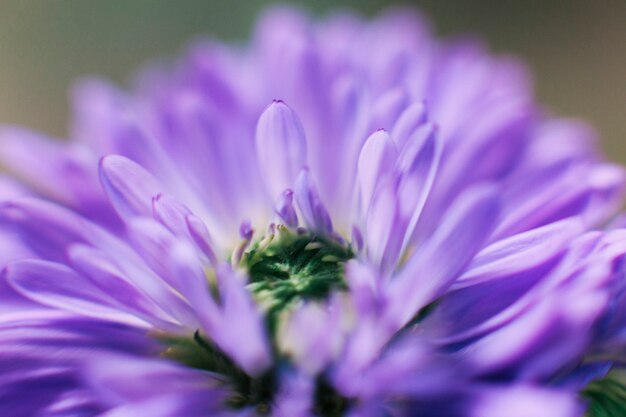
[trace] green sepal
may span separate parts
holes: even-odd
[[[590,383],[583,391],[582,396],[590,403],[585,417],[626,417],[626,386],[621,382],[617,380],[614,377],[610,376]]]

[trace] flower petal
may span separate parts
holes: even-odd
[[[105,318],[141,325],[139,321],[115,308],[115,303],[108,295],[92,285],[88,281],[64,265],[40,260],[25,260],[12,263],[5,268],[7,279],[16,290],[28,298],[45,305],[94,317]]]
[[[382,129],[372,134],[366,141],[359,156],[357,176],[359,185],[360,197],[360,209],[363,216],[367,213],[374,193],[381,179],[390,174],[397,159],[397,150],[388,133]]]
[[[100,177],[102,185],[110,200],[117,212],[124,218],[140,215],[148,216],[152,216],[152,198],[157,195],[162,191],[162,187],[156,179],[142,167],[129,159],[122,156],[115,155],[111,155],[102,158],[100,162]]]
[[[252,375],[257,375],[268,368],[271,362],[271,355],[261,315],[245,287],[243,278],[226,265],[222,265],[218,271],[218,280],[222,305],[222,318],[214,336],[216,343],[247,372]]]
[[[306,142],[303,128],[296,114],[283,101],[275,100],[264,112],[259,119],[256,131],[256,147],[259,166],[272,199],[276,198],[285,188],[292,188],[299,172],[306,165]]]
[[[388,313],[396,326],[401,326],[408,322],[419,309],[432,301],[450,286],[482,246],[493,230],[499,215],[499,201],[497,188],[490,186],[483,186],[470,189],[459,198],[444,217],[446,220],[417,251],[389,287],[389,294],[393,302]]]
[[[293,192],[290,188],[281,193],[275,205],[275,212],[280,219],[281,223],[283,223],[289,227],[294,228],[298,226],[298,219],[297,214],[293,205]]]
[[[296,182],[295,195],[298,206],[302,214],[303,221],[308,228],[316,232],[328,234],[332,232],[333,228],[329,213],[321,201],[316,187],[313,182],[309,169],[303,169],[300,173]]]
[[[391,136],[395,143],[398,149],[403,149],[410,138],[418,127],[427,121],[427,117],[426,104],[423,102],[417,102],[408,107],[400,116],[398,120],[395,124],[391,132]]]
[[[547,417],[580,417],[583,411],[583,407],[570,392],[553,390],[529,385],[520,385],[511,387],[493,389],[484,393],[477,401],[468,415],[472,417]]]

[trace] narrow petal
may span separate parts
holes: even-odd
[[[312,400],[315,388],[313,379],[299,373],[289,373],[283,377],[281,383],[274,406],[272,414],[276,417],[311,417],[315,414],[312,413]]]
[[[294,228],[298,226],[298,219],[297,214],[293,205],[293,192],[290,188],[281,193],[275,205],[275,211],[279,218],[281,222],[290,227]]]
[[[86,149],[68,144],[64,141],[56,140],[22,129],[14,127],[3,127],[0,131],[0,161],[3,167],[37,191],[47,197],[76,208],[95,202],[102,203],[102,196],[97,188],[97,176],[91,165],[97,160],[94,155]],[[99,208],[93,206],[91,214]]]
[[[553,390],[527,385],[521,385],[508,388],[497,388],[483,394],[472,408],[468,415],[472,417],[547,417],[580,417],[584,411],[582,406],[570,392]]]
[[[414,231],[428,197],[437,172],[441,156],[442,146],[435,126],[431,124],[426,124],[416,130],[407,143],[398,162],[397,170],[399,174],[398,195],[400,215],[405,228],[403,243],[404,250],[411,240]]]
[[[392,283],[389,290],[391,299],[397,301],[392,303],[389,313],[396,326],[403,326],[420,309],[440,295],[450,286],[482,246],[491,233],[499,215],[499,206],[498,190],[489,185],[470,189],[459,198],[444,217],[446,220],[418,250]]]
[[[455,285],[455,288],[462,287],[489,279],[493,277],[513,274],[532,266],[540,264],[563,251],[568,243],[583,231],[584,225],[580,218],[574,217],[557,222],[506,238],[490,245],[479,253],[469,266],[467,271]]]
[[[152,207],[153,217],[167,228],[173,233],[180,236],[186,236],[188,232],[186,219],[191,213],[189,209],[176,199],[168,195],[162,194],[158,194],[152,198]]]
[[[370,262],[382,271],[389,272],[395,264],[397,258],[399,254],[404,235],[404,230],[399,211],[397,195],[396,196],[397,182],[388,177],[378,186],[367,214],[365,242],[367,251],[367,257]]]
[[[33,198],[22,198],[4,202],[0,206],[0,221],[17,231],[19,236],[24,242],[26,246],[40,256],[46,259],[62,261],[65,257],[65,250],[71,243],[87,241],[92,238],[102,236],[97,231],[95,226],[75,213],[63,207],[44,200]]]
[[[197,252],[189,243],[182,241],[176,241],[168,251],[167,262],[169,273],[177,284],[177,288],[181,293],[189,302],[192,307],[195,314],[207,333],[212,336],[217,323],[220,319],[220,313],[216,302],[212,297],[204,267],[198,260]]]
[[[296,366],[310,376],[315,376],[338,354],[342,345],[342,311],[339,300],[334,300],[327,305],[323,304],[311,303],[301,306],[293,313],[279,330],[278,340],[280,348],[287,356],[292,357]]]
[[[391,129],[410,101],[410,98],[407,92],[401,88],[394,88],[384,93],[376,102],[373,107],[370,127],[373,129]]]
[[[308,228],[315,231],[328,234],[333,231],[332,224],[329,213],[320,199],[317,189],[313,182],[309,169],[303,169],[300,173],[296,182],[295,195],[298,206],[302,214],[303,221]]]
[[[417,128],[421,125],[426,122],[427,118],[426,105],[424,102],[418,102],[408,107],[400,116],[398,120],[395,124],[391,132],[391,136],[395,143],[398,149],[403,149],[406,144]]]
[[[384,177],[390,174],[397,160],[397,150],[388,133],[382,129],[372,134],[366,141],[359,156],[357,176],[359,185],[360,197],[360,208],[363,217],[366,214],[377,186]]]
[[[265,111],[259,119],[256,131],[256,147],[259,165],[271,198],[276,198],[283,190],[293,187],[297,176],[306,163],[306,142],[303,128],[295,112],[280,100],[275,100]]]
[[[257,375],[268,368],[271,362],[271,355],[261,315],[244,285],[244,278],[225,265],[222,265],[218,271],[218,278],[223,314],[219,326],[214,335],[217,344],[247,372],[252,375]]]
[[[85,245],[75,244],[68,249],[68,257],[71,264],[77,271],[81,273],[98,289],[112,298],[115,305],[121,309],[137,316],[147,322],[154,324],[163,329],[178,329],[177,325],[151,299],[132,283],[128,281],[109,259],[105,253]]]
[[[116,308],[114,302],[108,295],[89,283],[89,281],[77,274],[66,266],[56,263],[38,260],[16,261],[5,268],[5,273],[8,280],[15,289],[28,298],[45,305],[94,317],[101,317],[133,323],[139,322]]]
[[[217,381],[207,373],[202,371],[179,366],[162,359],[148,359],[122,355],[104,354],[99,356],[98,361],[94,361],[87,366],[86,373],[87,384],[97,391],[103,401],[109,404],[122,404],[135,402],[157,397],[174,392],[187,393],[202,392],[208,397],[215,396],[217,400],[225,394],[216,387]],[[150,381],[167,381],[167,384],[151,384]]]
[[[603,289],[609,276],[607,265],[599,263],[571,277],[558,289],[539,298],[518,317],[506,325],[490,333],[464,349],[463,356],[475,365],[477,373],[485,374],[504,373],[515,375],[518,379],[535,380],[543,380],[552,376],[562,369],[577,362],[594,338],[592,326],[606,306],[609,294]]]
[[[511,237],[491,245],[479,253],[469,266],[467,271],[452,287],[452,291],[443,298],[435,311],[426,319],[424,326],[439,334],[445,334],[447,342],[458,342],[465,332],[497,314],[518,300],[531,289],[549,276],[550,271],[554,269],[562,259],[570,243],[583,229],[580,219],[569,219]]]
[[[345,273],[351,295],[357,311],[360,317],[366,317],[370,315],[379,315],[380,279],[377,275],[375,270],[368,264],[354,260],[351,260],[346,264]]]
[[[216,265],[217,262],[212,240],[207,227],[200,218],[192,214],[186,216],[186,224],[193,241],[200,251],[206,255],[212,265]]]
[[[142,167],[136,163],[122,156],[112,155],[101,158],[100,165],[100,177],[102,185],[110,200],[114,207],[121,216],[126,218],[138,215],[152,216],[152,198],[157,195],[162,191],[162,187],[156,179]]]

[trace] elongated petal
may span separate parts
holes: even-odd
[[[95,155],[87,149],[77,144],[71,144],[45,137],[36,133],[14,127],[3,127],[0,131],[0,162],[4,168],[33,188],[37,192],[47,197],[77,209],[89,209],[91,216],[99,215],[102,210],[102,195],[97,186],[97,176],[93,166],[96,159]]]
[[[514,236],[491,245],[479,253],[469,267],[467,272],[451,287],[452,291],[444,297],[436,310],[428,318],[424,325],[439,333],[447,333],[448,341],[459,341],[454,338],[455,333],[462,333],[486,320],[520,299],[530,289],[549,276],[549,272],[560,262],[572,239],[583,231],[580,219],[569,219]]]
[[[114,305],[125,311],[133,314],[146,321],[165,329],[178,329],[177,325],[151,299],[132,283],[127,280],[104,253],[88,246],[79,244],[75,244],[68,249],[68,257],[72,266],[86,277],[98,289],[111,297]]]
[[[530,385],[520,385],[509,388],[498,388],[486,393],[479,398],[468,415],[472,417],[530,417],[580,417],[584,407],[569,392],[546,389]]]
[[[336,299],[328,303],[319,304],[311,303],[303,306],[293,313],[281,329],[278,337],[280,347],[288,356],[292,357],[297,367],[312,377],[322,371],[331,360],[337,356],[342,346],[342,311],[340,299]]]
[[[170,274],[176,283],[178,291],[187,299],[192,307],[195,314],[207,333],[212,335],[220,318],[220,313],[216,302],[212,297],[203,265],[199,262],[196,250],[190,245],[183,241],[176,241],[170,248],[167,255],[167,266]]]
[[[100,177],[102,185],[110,200],[115,208],[122,217],[129,217],[137,215],[143,215],[150,216],[152,213],[152,198],[156,196],[162,191],[162,187],[154,177],[138,164],[122,156],[112,155],[101,159],[100,164]]]
[[[523,270],[528,267],[541,263],[554,256],[564,249],[566,245],[582,231],[584,226],[580,218],[574,217],[547,225],[533,230],[515,235],[492,244],[480,252],[468,267],[467,271],[454,287],[462,287],[497,276],[508,275]]]
[[[292,188],[299,172],[306,165],[306,142],[302,126],[295,112],[281,101],[274,101],[260,117],[256,131],[256,146],[259,166],[272,199],[277,197],[285,188]]]
[[[64,260],[66,247],[72,243],[79,242],[84,242],[101,235],[93,224],[67,209],[44,200],[33,198],[23,198],[4,202],[0,206],[0,219],[6,225],[16,230],[26,246],[38,255],[46,259],[55,260]]]
[[[312,378],[298,373],[291,373],[284,377],[278,393],[273,412],[274,416],[279,417],[312,417],[312,401],[314,390],[314,384]]]
[[[193,241],[198,248],[203,252],[214,266],[217,262],[212,240],[207,227],[202,220],[195,215],[191,214],[191,215],[186,216],[186,224]]]
[[[419,126],[426,122],[427,119],[426,104],[422,102],[418,102],[411,105],[401,114],[398,120],[395,124],[391,132],[391,136],[399,150],[403,149],[409,139]]]
[[[607,294],[603,287],[609,274],[606,264],[598,263],[576,275],[558,291],[545,295],[533,305],[528,306],[525,312],[505,326],[489,334],[466,348],[464,353],[474,364],[480,373],[507,372],[516,375],[520,379],[541,380],[548,377],[577,359],[587,347],[593,336],[591,326],[605,307],[607,302]],[[562,343],[563,339],[569,342]]]
[[[92,285],[86,280],[64,265],[40,260],[26,260],[13,263],[6,267],[5,271],[8,280],[15,289],[25,296],[42,304],[94,317],[102,317],[134,323],[139,323],[131,317],[114,308],[114,301],[106,294]]]
[[[383,130],[379,130],[370,136],[366,141],[359,156],[357,177],[358,177],[360,196],[360,207],[363,217],[367,212],[371,201],[377,186],[384,177],[390,174],[397,160],[397,150],[388,133]]]
[[[330,215],[320,198],[316,187],[313,182],[309,169],[303,169],[299,175],[296,184],[295,193],[296,201],[301,212],[304,223],[308,228],[318,232],[327,234],[333,231]]]
[[[391,178],[386,178],[378,187],[368,211],[366,222],[366,238],[365,236],[368,260],[382,271],[388,272],[393,266],[400,252],[401,246],[404,236],[404,230],[399,210],[396,192],[397,188],[397,183]]]
[[[388,91],[379,98],[373,106],[370,127],[373,129],[391,129],[400,115],[410,101],[410,99],[406,91],[400,88],[396,88]]]
[[[249,293],[245,288],[243,277],[233,271],[227,265],[221,265],[218,274],[223,316],[214,335],[216,342],[221,346],[223,350],[232,353],[234,360],[245,370],[252,375],[257,375],[268,368],[271,361],[271,357],[267,340],[260,314],[252,300]]]
[[[154,218],[169,229],[174,234],[182,236],[186,236],[188,232],[186,217],[191,214],[190,210],[180,202],[171,196],[162,194],[158,194],[152,198],[152,210]]]
[[[216,387],[217,381],[204,371],[181,367],[161,359],[146,359],[129,356],[108,354],[110,355],[101,355],[98,361],[89,364],[86,370],[88,384],[92,385],[102,397],[101,399],[110,404],[122,404],[150,399],[174,392],[178,392],[182,394],[190,394],[194,392],[203,392],[207,397],[214,396],[218,399],[224,394]],[[167,384],[145,384],[151,380],[167,381]]]
[[[278,216],[283,223],[288,226],[293,228],[298,226],[298,219],[297,214],[293,205],[293,190],[287,189],[281,193],[275,205],[275,211]]]
[[[399,212],[404,226],[403,249],[405,249],[411,240],[414,231],[431,190],[439,164],[442,150],[442,146],[435,125],[427,124],[417,130],[407,143],[398,162],[397,170],[400,180],[398,187]]]
[[[422,245],[392,284],[390,291],[392,299],[397,300],[391,308],[392,319],[399,326],[403,325],[422,307],[432,301],[450,286],[462,270],[471,260],[492,232],[499,213],[498,190],[492,187],[486,186],[469,190],[457,200],[446,216],[446,222],[440,226],[429,240]]]

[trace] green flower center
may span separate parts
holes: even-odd
[[[275,232],[251,244],[242,255],[239,263],[249,276],[248,289],[265,313],[269,332],[275,338],[280,315],[296,307],[300,302],[308,300],[326,300],[333,292],[347,290],[347,285],[344,276],[344,263],[355,256],[350,246],[334,238],[319,236],[309,232],[291,230],[279,225]],[[216,345],[198,331],[191,337],[157,335],[165,347],[162,355],[193,368],[206,370],[225,376],[232,393],[227,399],[227,405],[235,409],[253,407],[259,415],[270,415],[277,388],[279,370],[290,367],[289,359],[280,355],[278,347],[274,346],[276,365],[263,375],[252,377],[244,371]],[[332,417],[343,416],[349,405],[349,401],[336,392],[323,376],[319,376],[315,382],[312,413],[317,416]]]
[[[252,245],[242,258],[241,265],[247,270],[250,279],[248,287],[255,299],[267,314],[270,330],[275,330],[277,317],[303,300],[326,300],[332,292],[346,290],[347,286],[344,277],[344,263],[355,256],[349,246],[331,238],[316,235],[309,232],[295,232],[278,225],[277,233]]]
[[[620,380],[613,376],[609,376],[599,380],[594,381],[587,386],[583,391],[582,395],[588,402],[587,417],[614,417],[626,415],[626,388],[624,385],[624,376],[622,373]]]

